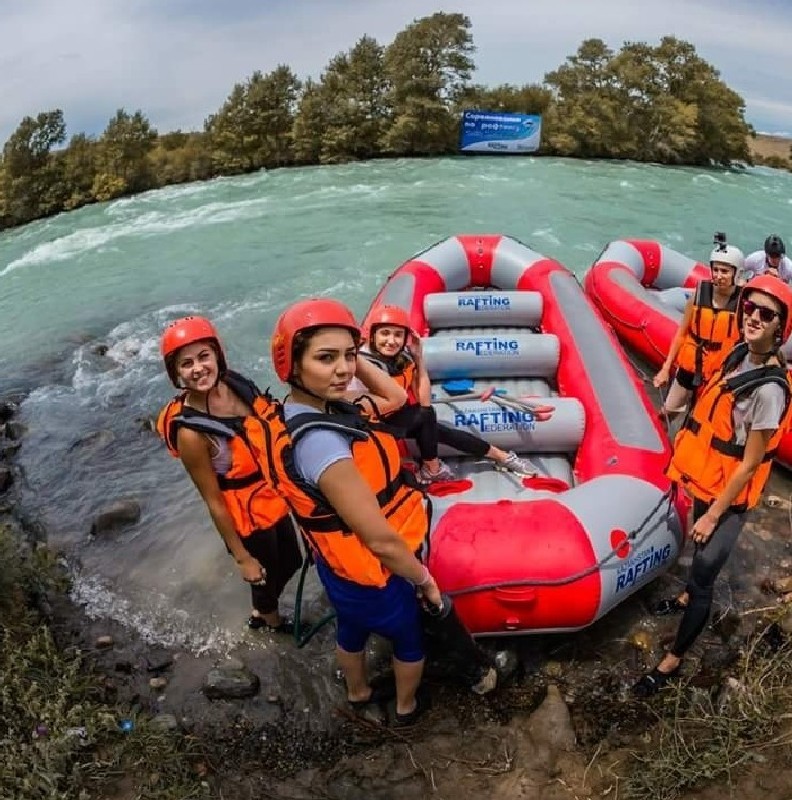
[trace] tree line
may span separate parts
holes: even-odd
[[[206,119],[202,131],[158,133],[143,112],[119,109],[98,138],[78,132],[67,141],[63,111],[56,109],[25,118],[4,145],[0,162],[0,229],[92,203],[178,183],[294,165],[331,164],[371,158],[446,155],[457,151],[461,110],[468,108],[544,115],[541,154],[587,158],[629,159],[667,164],[727,166],[735,162],[751,163],[747,139],[754,132],[744,118],[744,100],[722,81],[717,70],[698,55],[692,44],[668,35],[655,46],[643,42],[625,43],[617,53],[599,39],[587,39],[561,66],[545,75],[541,83],[487,87],[473,82],[475,48],[469,18],[459,13],[437,13],[412,21],[386,47],[368,35],[332,58],[318,79],[301,80],[285,64],[264,75],[259,70],[234,87],[221,107]]]

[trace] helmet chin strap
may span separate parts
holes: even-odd
[[[294,388],[321,402],[324,406],[325,410],[328,410],[330,405],[330,401],[320,396],[299,383],[295,379],[291,379],[286,382]]]

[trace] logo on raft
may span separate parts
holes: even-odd
[[[501,308],[510,309],[510,298],[506,297],[499,297],[494,295],[482,296],[458,297],[458,308],[471,308],[475,311],[484,310],[494,308]]]
[[[491,339],[478,339],[456,340],[456,352],[472,353],[478,356],[491,356],[500,355],[515,356],[519,355],[519,342],[516,340],[506,340],[495,337]]]
[[[489,433],[509,431],[533,431],[536,427],[536,416],[530,411],[515,411],[504,409],[499,410],[476,412],[455,412],[454,417],[454,427],[474,428],[483,433]]]
[[[635,554],[625,563],[619,567],[616,588],[616,594],[634,585],[640,577],[644,576],[662,566],[669,558],[671,554],[671,544],[666,544],[663,548],[658,548],[651,546]]]

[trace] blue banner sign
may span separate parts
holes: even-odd
[[[502,112],[493,112],[473,110],[465,110],[462,115],[459,150],[463,152],[520,153],[534,152],[540,147],[542,115],[531,115]]]

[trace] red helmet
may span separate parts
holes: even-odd
[[[271,355],[276,374],[280,380],[287,382],[291,376],[293,367],[293,352],[294,338],[299,332],[318,327],[341,327],[350,331],[357,342],[360,338],[360,329],[351,311],[339,301],[323,298],[312,298],[295,303],[284,311],[276,322],[271,341]]]
[[[412,329],[410,317],[407,311],[400,307],[395,305],[383,305],[376,308],[370,315],[367,320],[367,325],[370,331],[379,326],[388,325],[396,327],[401,327],[409,331]]]
[[[174,384],[178,386],[174,368],[171,357],[180,349],[185,346],[200,341],[212,341],[216,348],[220,376],[227,370],[225,355],[217,332],[213,324],[207,318],[196,316],[188,316],[174,321],[168,325],[163,333],[160,344],[160,348],[169,376]]]
[[[743,315],[742,303],[748,292],[757,291],[775,299],[782,307],[781,322],[781,330],[782,342],[786,341],[792,334],[792,289],[783,281],[776,277],[766,274],[762,274],[752,279],[742,287],[737,313],[737,320],[738,328],[742,331]]]

